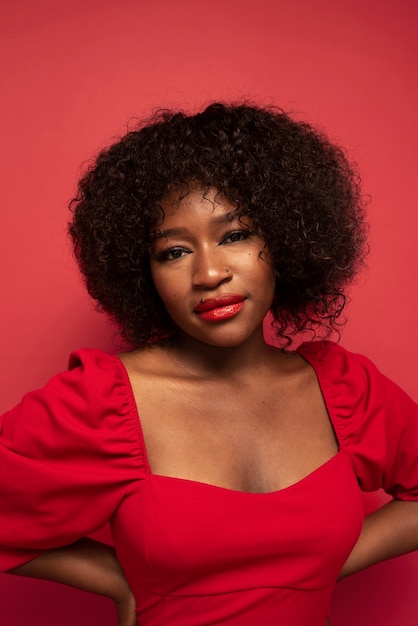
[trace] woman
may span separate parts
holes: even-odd
[[[5,512],[0,524],[2,570],[56,580],[114,598],[119,611],[119,625],[238,625],[325,626],[330,597],[337,578],[418,547],[417,405],[364,358],[323,339],[339,327],[347,287],[361,265],[366,244],[359,180],[341,150],[307,124],[296,122],[279,109],[213,104],[197,115],[163,112],[103,152],[81,181],[69,230],[89,293],[118,324],[130,349],[116,357],[93,349],[72,354],[69,371],[53,378],[43,390],[30,394],[2,420],[2,462],[17,479],[12,486],[0,477]],[[394,500],[363,521],[361,490],[376,490],[383,486]],[[110,521],[116,551],[84,537]],[[263,337],[263,318],[271,311],[279,347],[268,346]],[[292,340],[313,339],[292,350]]]

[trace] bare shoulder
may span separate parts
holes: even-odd
[[[147,376],[157,376],[162,374],[167,367],[167,360],[168,358],[167,351],[164,347],[157,345],[153,345],[142,348],[135,349],[131,351],[118,354],[118,358],[122,361],[129,375],[134,376],[138,375]]]
[[[314,387],[318,385],[317,377],[313,368],[301,355],[294,351],[290,352],[283,351],[277,348],[271,346],[269,352],[269,359],[266,363],[266,367],[262,373],[262,377],[273,377],[276,381],[280,381],[285,385],[301,387],[306,388],[307,385]]]

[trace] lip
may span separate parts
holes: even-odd
[[[224,307],[228,307],[232,305],[243,303],[245,300],[245,296],[238,294],[223,294],[214,298],[209,298],[199,302],[194,308],[194,311],[198,313],[205,312]]]
[[[209,298],[198,303],[194,309],[194,312],[202,319],[209,322],[220,322],[231,318],[238,314],[245,304],[246,298],[239,294],[223,294],[215,298]]]

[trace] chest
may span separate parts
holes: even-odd
[[[186,479],[246,492],[269,492],[286,487],[298,481],[332,457],[337,451],[336,442],[324,402],[315,378],[306,375],[289,381],[270,379],[245,385],[219,381],[151,379],[144,377],[133,380],[133,388],[151,470],[155,474]]]

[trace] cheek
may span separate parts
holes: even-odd
[[[259,283],[265,293],[266,297],[271,300],[273,299],[276,288],[276,273],[274,267],[265,261],[261,260],[261,265],[258,276]]]
[[[151,263],[151,277],[155,288],[161,300],[165,302],[167,295],[167,281],[165,281],[163,273],[153,268]]]
[[[158,269],[151,269],[151,274],[155,288],[161,300],[168,311],[171,309],[175,308],[177,303],[182,300],[181,288],[179,290],[179,281],[174,279],[165,272]]]
[[[263,281],[263,283],[270,283],[275,284],[275,270],[268,256],[267,256],[262,252],[260,257],[260,253],[258,250],[257,253],[249,252],[246,258],[245,268],[247,273],[257,279]]]

